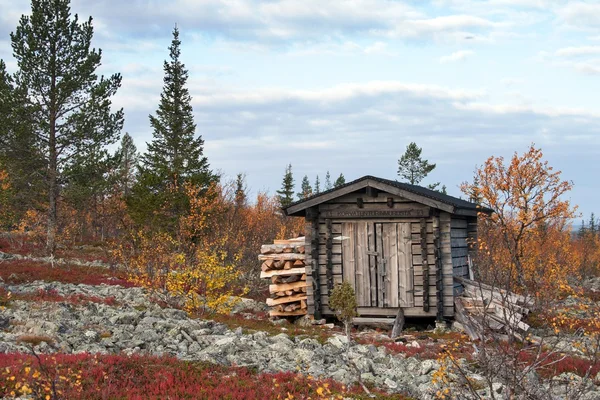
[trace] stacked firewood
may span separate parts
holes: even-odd
[[[455,326],[465,331],[473,340],[482,339],[489,334],[497,339],[508,341],[511,336],[521,341],[536,339],[528,334],[530,326],[521,320],[529,313],[529,308],[534,305],[531,298],[478,282],[463,278],[455,277],[456,281],[460,282],[464,288],[463,296],[455,298]]]
[[[305,255],[304,236],[295,239],[283,240],[276,240],[271,244],[261,246],[261,254],[257,257],[262,261],[260,278],[271,280],[269,287],[270,296],[267,300],[267,305],[271,306],[270,316],[297,316],[307,314],[307,289],[305,263]]]

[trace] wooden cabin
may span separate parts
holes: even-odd
[[[454,295],[461,291],[460,285],[454,283],[454,276],[469,277],[469,254],[474,250],[468,244],[476,242],[478,212],[490,212],[470,202],[422,187],[370,176],[366,176],[349,183],[291,204],[283,210],[289,216],[304,217],[306,222],[306,268],[308,288],[308,313],[318,318],[335,315],[328,307],[329,294],[336,284],[346,281],[351,283],[356,293],[359,315],[364,318],[393,317],[401,306],[406,317],[435,317],[439,320],[454,317]]]

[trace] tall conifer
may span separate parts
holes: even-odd
[[[123,111],[111,112],[111,98],[120,86],[122,78],[117,73],[106,79],[95,74],[101,63],[101,51],[90,47],[93,35],[92,18],[80,24],[77,15],[71,16],[70,0],[31,0],[31,16],[23,15],[15,32],[11,34],[13,52],[18,68],[15,78],[15,87],[26,88],[33,131],[40,146],[40,154],[47,165],[46,181],[48,200],[47,250],[53,255],[56,245],[57,217],[57,204],[66,168],[80,150],[115,143],[123,123]]]
[[[147,151],[142,155],[139,180],[129,201],[133,215],[140,221],[148,222],[150,217],[161,215],[166,217],[168,221],[153,221],[167,228],[169,227],[163,223],[172,223],[181,215],[185,213],[188,207],[188,200],[185,196],[183,187],[186,182],[199,186],[206,186],[218,178],[210,172],[208,160],[203,153],[204,141],[201,135],[196,135],[196,125],[193,118],[192,99],[186,85],[188,78],[188,72],[181,60],[179,31],[176,26],[173,31],[173,37],[169,50],[170,61],[164,61],[164,72],[163,87],[158,108],[155,115],[149,115],[150,123],[153,130],[153,140],[148,144]]]

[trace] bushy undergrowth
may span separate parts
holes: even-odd
[[[39,280],[51,282],[57,282],[77,284],[100,285],[98,284],[119,285],[126,287],[130,287],[135,286],[130,282],[126,281],[118,272],[114,272],[107,268],[64,265],[56,265],[52,267],[48,263],[38,262],[27,260],[11,260],[0,263],[0,277],[4,282],[12,284],[20,284]]]
[[[271,399],[321,399],[362,398],[361,390],[355,387],[349,388],[331,380],[319,380],[293,373],[259,374],[245,368],[230,368],[208,364],[182,361],[169,357],[164,357],[80,354],[76,355],[42,355],[39,361],[34,357],[21,354],[0,354],[0,397],[14,397],[25,394],[41,398],[54,396],[62,398],[93,399],[232,399],[256,400]],[[402,399],[405,397],[379,394],[380,399]]]

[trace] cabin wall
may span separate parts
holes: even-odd
[[[476,236],[476,218],[457,217],[446,212],[433,210],[424,205],[384,193],[375,197],[360,193],[353,193],[316,206],[311,211],[312,219],[307,217],[306,234],[306,253],[308,292],[308,313],[314,316],[316,308],[325,316],[333,316],[334,312],[329,309],[329,296],[333,287],[347,279],[357,284],[356,277],[364,283],[370,284],[363,270],[356,275],[356,260],[349,264],[344,262],[344,248],[353,248],[357,244],[348,242],[343,246],[340,238],[344,235],[344,222],[367,224],[384,223],[406,223],[406,234],[409,241],[410,275],[400,286],[409,284],[410,298],[398,298],[398,304],[402,304],[406,316],[452,317],[454,313],[454,294],[461,290],[459,285],[454,285],[453,276],[468,276],[468,245]],[[376,307],[360,305],[358,311],[361,316],[394,316],[397,311],[397,306]],[[361,257],[363,265],[374,262],[368,257],[374,257],[370,251],[372,228],[367,228],[360,237],[368,236],[368,248],[352,251],[352,258]],[[392,211],[389,218],[375,217],[387,211]],[[365,293],[361,292],[362,304],[368,304]],[[399,246],[400,234],[396,233]]]
[[[466,278],[470,278],[469,267],[469,255],[472,259],[476,251],[477,235],[477,217],[469,217],[461,218],[453,217],[451,222],[452,230],[451,236],[452,246],[452,252],[453,274],[455,276]],[[463,287],[458,283],[454,283],[454,292],[458,294],[462,293]]]

